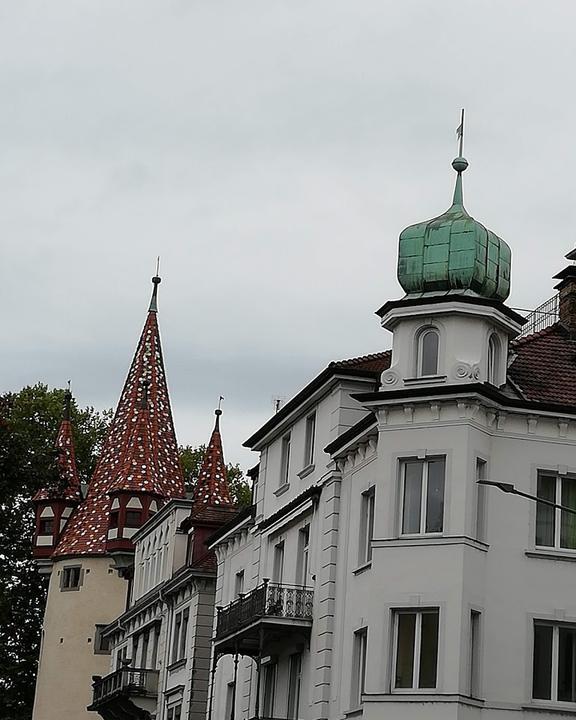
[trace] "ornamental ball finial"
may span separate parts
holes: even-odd
[[[459,173],[463,172],[467,169],[469,164],[467,160],[463,157],[459,156],[452,161],[452,165],[453,169]]]

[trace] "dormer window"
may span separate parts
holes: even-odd
[[[494,385],[500,385],[500,358],[501,354],[500,347],[500,342],[496,334],[492,334],[489,339],[488,348],[488,359],[487,378],[488,382]]]
[[[40,520],[40,524],[39,533],[41,535],[52,535],[54,532],[54,518],[50,517],[51,518],[44,518]]]
[[[417,355],[417,373],[419,377],[430,376],[438,375],[439,339],[439,333],[435,328],[431,327],[421,332],[418,338]]]

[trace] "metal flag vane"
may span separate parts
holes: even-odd
[[[160,257],[161,256],[157,256],[156,272],[156,276],[159,276]]]
[[[459,143],[458,149],[458,153],[459,157],[463,157],[463,151],[464,129],[464,116],[465,112],[463,108],[461,111],[461,119],[460,124],[457,129],[456,132]]]

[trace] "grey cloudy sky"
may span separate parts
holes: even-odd
[[[372,311],[401,292],[395,278],[397,239],[402,227],[440,213],[450,204],[459,107],[467,108],[465,200],[469,212],[508,241],[513,250],[511,306],[534,307],[553,293],[551,279],[576,241],[575,127],[576,5],[572,0],[401,0],[0,0],[0,290],[3,312],[0,391],[40,380],[61,387],[70,377],[79,403],[104,408],[115,404],[145,316],[156,255],[161,254],[160,323],[179,441],[196,444],[207,440],[218,394],[226,396],[223,426],[226,456],[248,467],[255,459],[239,446],[271,413],[273,396],[289,396],[332,360],[385,349],[390,343]]]

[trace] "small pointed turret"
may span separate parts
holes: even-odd
[[[237,507],[231,497],[227,477],[227,471],[224,459],[220,429],[220,418],[223,413],[219,406],[215,413],[216,417],[214,427],[203,460],[193,495],[194,503],[190,516],[183,522],[183,529],[191,530],[192,536],[189,547],[189,562],[193,565],[199,565],[216,566],[216,559],[212,551],[208,551],[205,543],[208,537],[232,517],[237,511]]]
[[[194,493],[195,508],[202,506],[230,506],[234,504],[230,496],[227,478],[226,466],[224,460],[220,430],[220,418],[222,411],[219,407],[215,412],[215,425],[208,446],[206,450]]]
[[[76,464],[71,422],[71,406],[72,396],[69,389],[65,391],[63,416],[55,442],[55,461],[53,482],[50,486],[40,489],[32,499],[35,507],[36,523],[34,539],[34,558],[45,558],[51,555],[73,510],[81,500],[80,482]]]

